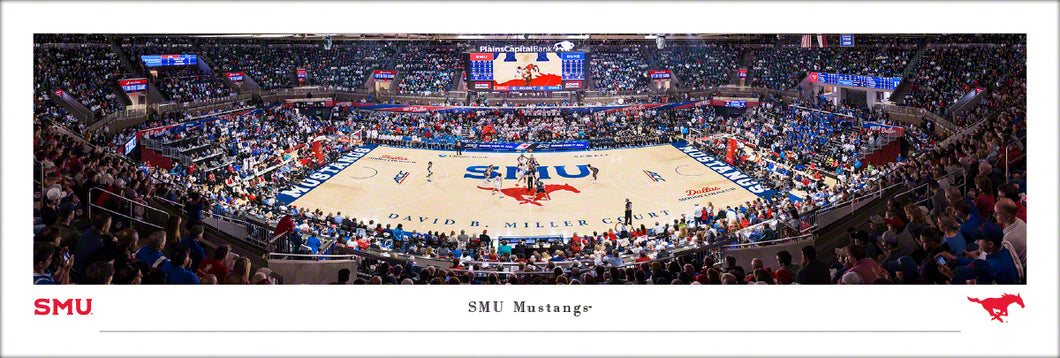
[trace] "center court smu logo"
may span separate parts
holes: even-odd
[[[531,204],[539,206],[544,206],[540,201],[552,201],[551,194],[557,191],[569,191],[575,193],[580,193],[580,190],[568,184],[559,185],[553,184],[547,184],[544,186],[545,192],[543,193],[537,192],[533,190],[522,187],[503,188],[499,190],[500,193],[516,200],[520,205],[525,204]],[[490,191],[496,191],[496,189],[479,186],[476,187],[479,189]]]
[[[587,165],[577,165],[575,166],[541,166],[537,167],[537,178],[544,180],[548,180],[556,178],[564,178],[571,179],[584,178],[590,176],[590,171]],[[503,175],[505,180],[514,180],[518,179],[517,166],[510,166],[502,167],[494,166],[495,170],[491,178],[494,178]],[[490,165],[481,165],[477,166],[470,166],[466,168],[463,178],[470,179],[485,179],[485,173]]]

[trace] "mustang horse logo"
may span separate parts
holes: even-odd
[[[1004,316],[1008,316],[1008,306],[1016,302],[1021,308],[1025,307],[1022,299],[1019,294],[1015,295],[1005,293],[999,298],[987,298],[982,300],[975,298],[967,297],[969,301],[981,304],[986,311],[991,315],[992,319],[1004,323],[1001,317]]]
[[[520,202],[518,204],[525,204],[529,203],[539,206],[544,206],[538,201],[541,199],[546,199],[551,200],[550,194],[555,191],[562,190],[570,191],[576,193],[580,193],[579,190],[567,184],[560,185],[552,184],[546,184],[545,189],[546,193],[533,193],[525,188],[519,187],[503,188],[499,191],[505,195],[513,198]],[[483,190],[493,191],[496,189],[478,186],[476,187]]]

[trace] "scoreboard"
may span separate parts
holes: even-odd
[[[141,59],[147,67],[172,66],[195,65],[197,64],[197,55],[142,55]]]
[[[471,81],[493,81],[493,62],[494,54],[490,53],[478,53],[470,55],[469,77]]]
[[[901,81],[901,77],[877,77],[857,75],[812,72],[809,75],[811,82],[816,83],[839,85],[846,86],[867,88],[887,90],[895,90]]]
[[[584,67],[585,61],[585,53],[559,53],[562,60],[563,67],[562,76],[563,80],[585,80],[585,71]]]
[[[463,75],[468,84],[468,88],[479,90],[512,91],[554,91],[564,89],[581,89],[586,78],[585,69],[587,55],[581,52],[528,52],[524,53],[508,52],[496,53],[469,53],[465,63],[465,71]]]

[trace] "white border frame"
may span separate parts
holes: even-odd
[[[256,2],[222,3],[145,3],[5,2],[2,6],[3,165],[2,292],[3,335],[0,346],[4,355],[434,355],[1003,355],[1057,355],[1057,199],[1057,4],[1052,2],[837,3],[555,3],[295,3]],[[185,33],[189,32],[436,33],[609,33],[851,33],[928,32],[1028,33],[1030,160],[1030,284],[1023,286],[930,287],[916,286],[859,287],[691,286],[639,287],[421,287],[323,286],[248,287],[33,287],[30,283],[30,177],[25,169],[30,167],[32,33]],[[467,314],[468,300],[504,300],[508,306],[514,298],[536,303],[589,304],[594,309],[578,318],[565,314]],[[99,333],[116,330],[199,330],[276,329],[299,330],[474,330],[478,333],[138,333]],[[34,298],[94,298],[93,315],[82,317],[32,315]],[[999,296],[1002,292],[1021,293],[1028,308],[1011,310],[1008,323],[989,322],[982,309],[964,298]],[[956,333],[790,332],[794,330],[960,330]],[[542,333],[532,330],[598,330],[593,333]],[[665,330],[686,332],[612,332],[616,330]],[[747,334],[733,330],[780,330]],[[706,328],[731,332],[690,332]],[[496,331],[517,329],[529,332],[505,333]]]

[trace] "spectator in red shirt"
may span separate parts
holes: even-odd
[[[204,277],[211,274],[218,278],[228,278],[229,270],[223,262],[226,262],[231,251],[231,246],[226,244],[220,246],[215,249],[213,257],[209,257],[202,260],[198,266],[195,273],[200,277]]]
[[[990,179],[986,175],[980,174],[975,177],[975,184],[979,193],[974,202],[976,207],[984,219],[990,218],[993,216],[995,200],[994,195],[993,185]]]
[[[643,262],[650,261],[650,259],[645,251],[641,251],[638,258],[634,261],[638,263]]]

